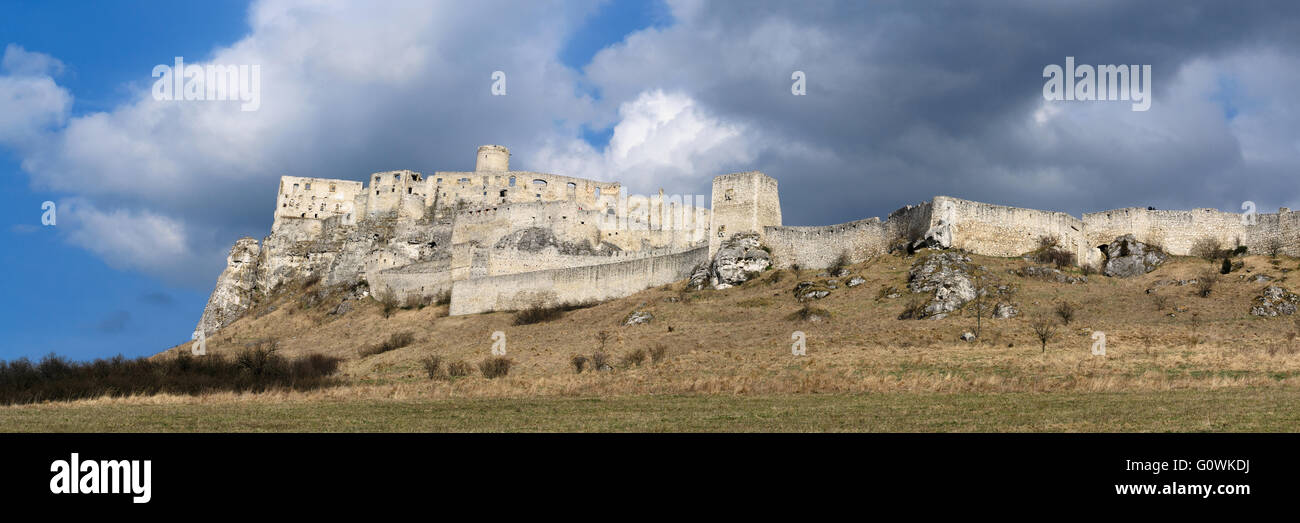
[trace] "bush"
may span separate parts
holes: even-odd
[[[1056,306],[1055,311],[1056,315],[1060,318],[1063,324],[1068,326],[1076,315],[1076,307],[1072,304],[1068,302],[1061,302]]]
[[[643,349],[637,349],[623,356],[621,361],[624,366],[640,366],[647,359],[647,352]]]
[[[574,355],[571,359],[571,365],[573,366],[575,373],[581,373],[584,369],[588,363],[588,359],[586,356],[578,355]]]
[[[830,319],[831,315],[827,310],[821,308],[813,307],[809,305],[804,305],[801,309],[797,310],[786,318],[792,321],[813,321],[826,320]]]
[[[594,352],[590,358],[591,368],[598,371],[607,370],[613,366],[609,366],[609,358],[607,354],[601,351]]]
[[[1057,331],[1057,325],[1046,316],[1039,316],[1030,323],[1031,329],[1035,336],[1040,341],[1042,348],[1042,352],[1045,353],[1046,345],[1056,337]]]
[[[549,306],[539,303],[534,304],[523,310],[516,312],[514,319],[514,325],[526,325],[553,321],[562,317],[565,312],[594,306],[597,302],[580,302],[578,303],[565,303]]]
[[[372,295],[377,302],[381,305],[384,318],[389,318],[394,312],[400,308],[400,304],[396,296],[391,292],[381,292]]]
[[[375,355],[405,347],[414,342],[415,338],[414,334],[409,331],[392,334],[388,339],[381,343],[376,345],[363,347],[357,352],[361,358]]]
[[[1229,258],[1225,257],[1222,261],[1220,270],[1220,274],[1229,274],[1233,269],[1231,261]]]
[[[248,346],[233,358],[218,354],[196,357],[185,347],[169,357],[127,359],[121,356],[78,363],[52,354],[35,364],[25,358],[9,362],[0,361],[0,405],[7,405],[136,395],[173,394],[197,395],[215,392],[263,392],[271,390],[309,390],[337,384],[330,376],[337,371],[340,358],[315,354],[288,359],[278,354],[274,341],[264,341]]]
[[[418,294],[407,294],[402,307],[404,310],[421,309],[433,303],[434,297],[430,296],[425,296]]]
[[[1197,279],[1196,290],[1196,294],[1201,297],[1205,298],[1210,296],[1216,283],[1217,283],[1219,275],[1213,271],[1207,270]]]
[[[480,372],[485,378],[492,379],[506,376],[513,364],[512,360],[508,358],[499,356],[485,358],[479,365]]]
[[[449,305],[451,301],[451,291],[449,288],[438,293],[435,297],[434,304],[440,306]]]
[[[850,257],[847,251],[841,251],[828,267],[827,270],[832,276],[838,276],[841,271],[846,270],[851,263]]]
[[[447,365],[447,375],[450,377],[461,377],[470,375],[472,372],[472,368],[469,364],[462,361],[457,361]]]
[[[658,344],[650,349],[649,353],[652,364],[658,364],[667,356],[667,346],[662,344]]]
[[[1221,245],[1218,239],[1211,237],[1202,237],[1194,242],[1190,250],[1191,255],[1202,258],[1208,261],[1212,261],[1225,255]]]
[[[1266,254],[1271,257],[1275,258],[1282,252],[1283,244],[1278,238],[1273,238],[1266,243],[1265,250]]]
[[[442,367],[442,357],[435,355],[424,358],[421,362],[422,365],[427,374],[430,379],[438,379],[445,376]]]
[[[898,318],[899,320],[912,319],[918,319],[922,318],[926,307],[926,302],[925,298],[919,297],[914,297],[908,301],[903,311]]]
[[[1076,256],[1072,253],[1060,248],[1059,245],[1059,239],[1055,236],[1041,236],[1039,239],[1039,246],[1032,257],[1035,262],[1042,263],[1049,263],[1053,265],[1058,269],[1062,269],[1076,265]]]

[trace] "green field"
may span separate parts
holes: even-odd
[[[45,405],[0,408],[0,430],[50,432],[241,432],[245,431],[368,432],[476,432],[551,431],[615,432],[698,431],[731,432],[877,431],[890,432],[1009,431],[1156,432],[1174,431],[1295,432],[1300,426],[1300,392],[1282,389],[1260,390],[1075,393],[927,394],[820,394],[768,396],[716,395],[621,396],[601,398],[456,399],[309,401],[270,402],[236,401],[210,403]]]

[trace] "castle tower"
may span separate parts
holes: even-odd
[[[764,237],[764,226],[780,226],[782,222],[777,181],[761,172],[749,171],[718,176],[713,179],[709,235],[709,254],[711,258],[717,252],[722,242],[736,233],[749,232],[758,233],[761,241]]]
[[[507,147],[496,145],[483,145],[478,148],[475,171],[479,172],[486,171],[508,171],[510,154]]]

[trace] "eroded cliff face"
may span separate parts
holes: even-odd
[[[239,318],[254,302],[259,252],[257,239],[246,237],[238,240],[232,248],[227,259],[227,267],[219,276],[196,330],[210,334]]]
[[[219,277],[197,328],[209,335],[235,321],[260,300],[286,285],[314,278],[329,286],[350,284],[365,280],[367,274],[417,263],[439,260],[449,261],[451,227],[447,224],[438,224],[423,220],[399,220],[394,213],[372,215],[353,225],[343,225],[340,220],[287,220],[262,242],[260,249],[255,238],[241,238],[232,248],[227,267]]]

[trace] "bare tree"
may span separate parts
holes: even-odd
[[[1058,325],[1048,317],[1041,315],[1033,320],[1030,325],[1035,335],[1040,341],[1042,348],[1042,352],[1045,354],[1047,343],[1051,341],[1056,337]]]

